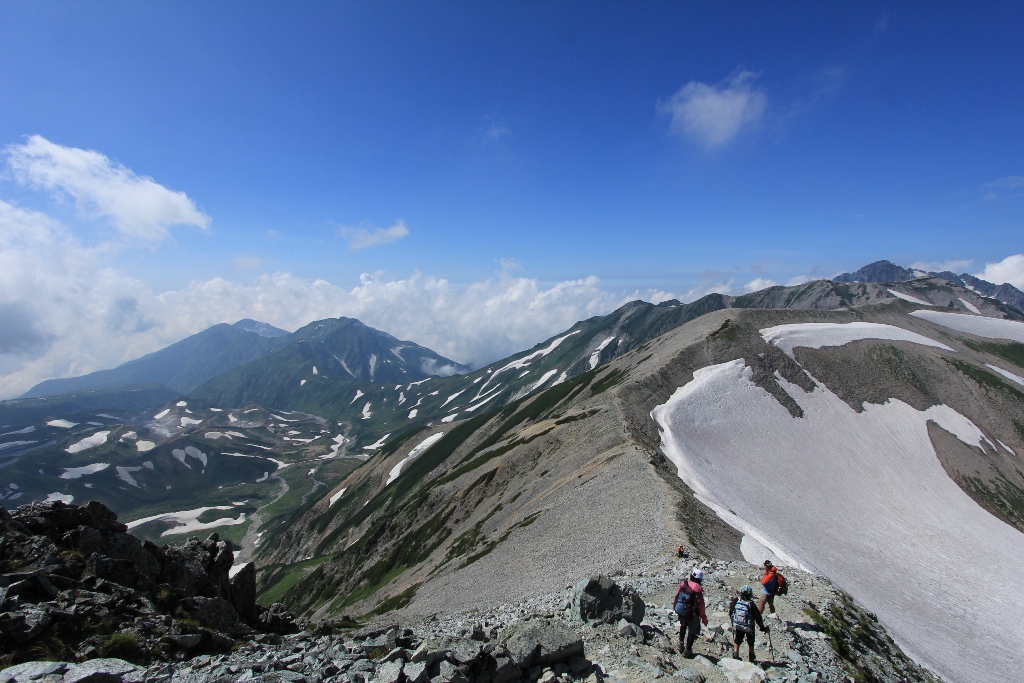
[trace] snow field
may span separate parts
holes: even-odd
[[[933,306],[930,302],[921,299],[908,294],[902,293],[891,289],[887,289],[888,292],[897,298],[911,303],[928,306]]]
[[[350,405],[360,398],[361,396],[366,395],[361,390],[357,389],[357,391],[355,395],[352,400],[351,400],[349,405]]]
[[[910,314],[938,325],[977,336],[993,339],[1004,339],[1024,343],[1024,323],[1015,321],[956,313],[951,313],[927,310],[918,310]]]
[[[367,402],[364,406],[362,410],[360,415],[361,419],[368,419],[372,417],[372,412],[370,411],[371,403]]]
[[[66,504],[71,504],[74,499],[74,495],[64,494],[55,492],[53,493],[49,493],[44,501],[48,503],[53,502],[62,502]]]
[[[22,434],[31,433],[35,431],[35,426],[30,426],[24,428],[20,430],[8,432],[6,433],[0,434],[0,437],[4,436],[13,435],[18,435]]]
[[[211,506],[185,511],[165,513],[133,521],[127,524],[129,531],[142,525],[158,521],[167,521],[176,523],[178,525],[162,532],[161,536],[168,536],[196,532],[223,526],[235,525],[244,523],[246,519],[246,513],[240,513],[238,518],[227,517],[204,523],[198,522],[198,518],[204,513],[210,510],[233,510],[232,506]]]
[[[106,470],[111,465],[108,463],[94,463],[86,466],[71,468],[64,468],[64,472],[60,476],[61,479],[69,480],[81,478],[83,476],[91,475]]]
[[[971,303],[962,298],[958,297],[959,301],[964,305],[966,309],[973,313],[977,314],[981,314],[981,311],[975,306]]]
[[[347,487],[341,489],[336,493],[331,496],[329,500],[329,507],[333,505],[344,494],[347,489]]]
[[[72,454],[80,452],[100,445],[106,442],[111,431],[99,431],[67,447],[65,451]]]
[[[140,440],[136,442],[137,451],[140,453],[146,452],[155,448],[155,443],[151,441],[144,440]]]
[[[546,347],[521,358],[510,362],[500,368],[489,374],[489,376],[478,391],[473,401],[477,400],[484,392],[484,390],[497,375],[506,370],[511,369],[521,369],[534,360],[545,357],[555,350],[563,341],[575,334],[580,333],[580,330],[576,330],[555,339]]]
[[[916,333],[892,325],[864,322],[842,323],[802,323],[781,325],[759,330],[764,340],[777,346],[793,359],[793,348],[802,347],[817,349],[828,346],[840,346],[855,341],[867,339],[875,339],[912,342],[949,351],[954,349]],[[914,311],[915,315],[923,311]]]
[[[614,335],[603,340],[589,357],[589,369],[595,369],[599,363],[601,352],[615,339],[615,335]]]
[[[444,432],[438,432],[429,436],[418,444],[397,464],[390,470],[388,478],[385,482],[385,487],[393,482],[400,474],[405,465],[413,459],[421,454],[444,436]]]
[[[77,424],[64,419],[57,419],[46,422],[47,426],[55,427],[60,428],[69,429],[77,425]]]
[[[798,402],[806,415],[796,419],[768,393],[754,384],[742,359],[702,369],[651,414],[661,427],[663,452],[679,467],[679,476],[721,517],[783,560],[824,574],[879,617],[906,651],[950,681],[1012,681],[1024,668],[1024,630],[1017,593],[1024,577],[1024,535],[982,509],[947,476],[931,444],[927,426],[930,420],[974,447],[990,442],[970,420],[942,404],[921,412],[897,399],[856,412],[823,385],[808,393],[780,378],[780,385]]]
[[[376,450],[380,449],[391,435],[391,433],[387,433],[377,441],[370,445],[362,447],[367,450]]]
[[[1011,372],[990,364],[986,363],[986,366],[1004,377],[1021,385],[1024,386],[1024,377],[1019,376]]]
[[[442,418],[441,418],[440,422],[443,423],[449,423],[453,422],[457,414],[455,413],[449,415]]]

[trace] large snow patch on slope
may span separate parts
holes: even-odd
[[[795,419],[776,399],[753,382],[750,370],[741,359],[695,371],[694,379],[651,413],[662,429],[662,450],[678,466],[680,477],[722,517],[784,559],[826,575],[877,614],[907,652],[951,681],[1016,681],[1024,667],[1024,623],[1019,588],[1024,582],[1024,535],[982,509],[949,478],[937,458],[926,427],[930,419],[972,446],[986,440],[983,433],[969,420],[947,406],[935,406],[922,412],[896,399],[856,412],[823,385],[809,393],[780,379],[780,384],[802,406],[804,417]]]
[[[925,310],[918,310],[910,314],[944,327],[986,338],[1011,340],[1024,343],[1024,323],[1008,320],[957,313],[953,313]]]
[[[842,323],[809,323],[787,324],[760,330],[761,335],[765,341],[776,345],[792,358],[794,347],[803,347],[817,349],[828,346],[841,346],[858,340],[871,339],[906,341],[939,348],[954,352],[952,348],[916,333],[892,325],[864,322]]]

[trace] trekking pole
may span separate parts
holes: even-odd
[[[769,646],[772,663],[774,666],[775,662],[775,656],[771,636],[770,626],[767,631],[769,642]]]

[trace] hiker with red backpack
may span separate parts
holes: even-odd
[[[772,614],[776,612],[774,605],[774,599],[776,595],[784,595],[788,593],[788,584],[784,576],[779,573],[777,569],[770,560],[764,560],[764,567],[765,571],[761,581],[763,592],[758,604],[758,610],[762,615],[766,606],[769,607]]]
[[[764,625],[761,613],[753,603],[753,589],[748,585],[743,585],[738,598],[734,598],[730,601],[728,612],[733,625],[734,638],[733,649],[733,659],[740,659],[739,650],[743,641],[747,640],[749,661],[756,662],[754,645],[755,641],[754,630],[755,624],[763,632],[768,632],[768,627]]]
[[[680,619],[679,649],[683,652],[684,657],[693,658],[692,646],[701,632],[701,624],[707,627],[708,621],[705,611],[705,606],[702,586],[703,574],[701,569],[695,568],[687,579],[681,582],[674,600],[674,608]]]

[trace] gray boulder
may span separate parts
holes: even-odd
[[[421,662],[409,662],[404,665],[403,672],[406,678],[407,683],[425,683],[428,681],[427,668],[425,664]]]
[[[390,661],[381,665],[377,670],[375,679],[377,683],[398,683],[403,675],[403,662],[399,661]]]
[[[239,616],[246,621],[253,622],[259,618],[256,607],[256,595],[257,591],[256,576],[256,569],[254,563],[249,562],[230,579],[230,586],[231,602]]]
[[[181,607],[195,618],[205,627],[226,633],[232,631],[234,626],[238,623],[238,614],[232,605],[222,598],[191,597],[181,601]]]
[[[622,619],[638,625],[643,621],[646,607],[644,602],[631,586],[619,587],[609,576],[597,575],[583,580],[576,585],[573,596],[572,609],[574,618],[586,622],[597,619],[612,625]]]
[[[69,666],[63,678],[63,683],[121,683],[126,676],[137,673],[142,668],[123,660],[111,658],[89,660],[80,664],[73,664]]]
[[[0,672],[0,682],[7,683],[22,683],[41,680],[49,676],[62,676],[69,664],[62,662],[34,661],[20,664],[7,668]]]
[[[574,656],[583,656],[584,652],[583,640],[575,631],[560,623],[545,619],[532,619],[511,627],[502,633],[501,643],[507,650],[511,660],[520,670],[535,666],[547,666],[567,660]]]

